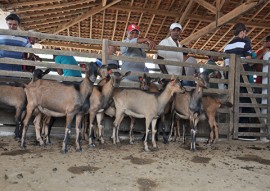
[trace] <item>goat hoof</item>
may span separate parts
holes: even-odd
[[[193,152],[194,152],[198,149],[194,148],[190,150],[192,151]]]
[[[76,152],[81,152],[82,150],[82,148],[76,148]]]
[[[133,145],[134,143],[134,141],[130,141],[129,144]]]
[[[65,154],[69,151],[66,149],[62,150],[60,152],[61,154]]]
[[[24,145],[22,146],[20,146],[21,151],[22,150],[25,150],[26,148],[26,146]]]
[[[93,143],[92,143],[90,144],[89,145],[90,148],[96,147],[97,146]]]
[[[147,148],[145,148],[144,150],[145,152],[149,152],[151,151]]]

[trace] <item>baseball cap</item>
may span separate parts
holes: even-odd
[[[182,28],[181,24],[177,23],[172,23],[170,27],[170,30],[172,30],[176,28],[180,28],[178,29],[182,30]]]
[[[140,32],[140,30],[139,26],[134,24],[130,24],[127,29],[128,32],[130,32],[134,30],[138,30],[136,31]]]
[[[16,20],[20,25],[20,20],[19,16],[13,13],[9,14],[5,19],[6,21],[11,20]]]

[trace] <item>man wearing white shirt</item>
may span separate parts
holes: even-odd
[[[182,26],[178,23],[172,23],[170,27],[170,37],[164,39],[158,44],[164,46],[178,47],[182,47],[182,46],[179,41],[180,37],[180,34],[182,30]],[[178,51],[172,51],[158,50],[158,59],[161,59],[173,61],[183,62],[183,53]],[[162,72],[163,73],[167,74],[182,75],[182,68],[181,66],[163,65],[159,65],[160,68]]]

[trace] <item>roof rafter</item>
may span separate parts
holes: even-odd
[[[194,0],[190,0],[186,8],[179,21],[179,23],[184,23],[185,19],[186,20],[188,13],[189,13],[192,6],[194,2]]]
[[[261,0],[258,2],[244,3],[239,6],[223,16],[218,19],[218,26],[220,26],[234,19],[245,13],[251,9],[265,2],[266,1]],[[181,41],[181,44],[189,44],[191,41],[196,40],[202,36],[208,33],[216,28],[216,21],[212,22],[208,25],[195,33],[192,35]]]
[[[40,6],[32,7],[30,10],[27,6],[27,8],[18,9],[16,12],[17,14],[21,14],[26,12],[27,13],[29,14],[29,12],[42,11],[52,9],[65,9],[65,7],[68,7],[77,5],[82,4],[86,4],[91,2],[94,0],[82,0],[78,1],[75,1],[67,3],[62,3],[44,6]]]
[[[204,0],[195,0],[196,2],[205,8],[210,11],[214,14],[218,13],[217,12],[216,6],[215,8],[212,4],[211,4],[207,2]]]
[[[125,11],[129,12],[129,11],[146,13],[158,15],[162,16],[173,17],[179,17],[179,13],[174,11],[165,10],[156,10],[148,8],[135,7],[131,7],[119,5],[114,6],[110,7],[111,10],[116,10]],[[196,15],[192,14],[187,16],[187,19],[202,21],[209,22],[209,23],[214,21],[213,17],[203,17],[200,15]],[[251,22],[247,23],[245,23],[246,25],[247,26],[261,28],[270,28],[270,26],[265,25],[265,23]],[[232,22],[231,20],[226,23],[234,24],[236,22]]]
[[[57,28],[57,29],[51,32],[54,34],[56,34],[64,30],[69,27],[74,25],[79,22],[84,20],[85,19],[86,19],[91,16],[108,8],[121,1],[122,0],[116,0],[112,2],[103,7],[102,5],[96,6],[98,7],[93,8],[89,11],[73,19],[72,21],[62,25]]]

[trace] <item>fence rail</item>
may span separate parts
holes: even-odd
[[[249,123],[240,124],[239,121],[240,117],[248,117],[255,118],[259,123],[256,125],[261,131],[253,133],[262,137],[266,135],[269,136],[269,126],[270,116],[268,112],[270,108],[270,99],[267,93],[270,89],[269,68],[269,61],[265,61],[240,58],[235,55],[195,49],[173,47],[161,46],[157,46],[155,51],[151,50],[151,53],[156,53],[156,50],[178,51],[190,53],[198,55],[209,56],[217,56],[221,58],[230,58],[230,63],[229,67],[208,65],[204,64],[192,64],[185,62],[179,62],[163,60],[159,60],[150,58],[137,58],[118,55],[108,55],[107,50],[109,45],[118,46],[134,47],[148,49],[147,45],[143,44],[137,44],[106,40],[107,39],[101,40],[48,34],[41,33],[30,31],[13,31],[2,29],[0,29],[0,34],[26,36],[35,37],[41,39],[47,39],[61,41],[73,42],[97,46],[102,50],[100,54],[87,52],[66,51],[60,50],[41,49],[7,46],[0,46],[0,50],[5,50],[19,52],[27,52],[37,54],[61,55],[76,56],[91,58],[99,58],[106,64],[108,59],[115,60],[141,62],[158,64],[163,65],[183,66],[188,67],[210,69],[222,71],[224,73],[229,73],[228,79],[210,79],[211,83],[225,84],[229,88],[225,89],[207,89],[205,93],[213,94],[228,95],[229,101],[233,103],[233,109],[220,109],[219,116],[224,114],[229,116],[229,120],[226,121],[227,125],[222,125],[223,128],[227,127],[227,130],[223,130],[229,139],[235,138],[252,133],[239,132],[239,127],[249,127]],[[60,65],[48,62],[38,62],[5,58],[0,58],[0,63],[14,64],[32,66],[36,66],[56,69],[60,68],[65,69],[77,70],[84,71],[80,66]],[[0,76],[11,76],[11,78],[1,77],[0,80],[20,80],[19,77],[23,80],[31,78],[31,74],[26,72],[0,71]],[[251,64],[258,63],[263,65],[265,69],[261,72],[248,71],[244,71],[242,63]],[[45,79],[49,79],[65,81],[80,81],[82,78],[47,75],[46,74]],[[262,76],[267,82],[260,84],[249,83],[248,78],[249,75],[253,75]],[[148,76],[155,78],[163,78],[168,79],[172,76],[158,73],[149,73]],[[246,108],[250,107],[254,109],[254,113],[243,114],[238,108]],[[239,98],[248,97],[251,101],[251,103],[240,103]],[[183,80],[194,80],[193,76],[179,76],[179,78]],[[126,83],[121,86],[137,87],[138,83]],[[262,94],[254,93],[254,88],[267,92]],[[243,87],[247,89],[247,93],[243,93],[238,90]],[[133,75],[144,75],[140,72],[132,72]],[[242,75],[243,81],[240,80]]]

